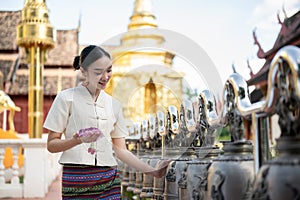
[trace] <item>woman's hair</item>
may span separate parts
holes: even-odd
[[[104,56],[108,56],[106,57],[111,58],[109,53],[107,51],[100,47],[95,45],[89,45],[82,50],[80,56],[76,56],[74,59],[73,64],[73,66],[75,69],[76,70],[80,69],[80,67],[83,67],[86,71],[90,64],[103,57]]]

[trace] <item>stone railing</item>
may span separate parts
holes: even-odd
[[[61,171],[61,167],[58,163],[58,161],[60,154],[52,154],[47,151],[45,138],[39,139],[31,139],[25,138],[23,139],[1,139],[0,142],[0,198],[36,198],[43,198],[47,194],[50,184],[54,181]],[[13,155],[13,164],[11,168],[5,168],[3,163],[5,150],[7,148],[11,148]],[[24,167],[19,168],[18,162],[19,150],[21,148],[23,149],[24,163]]]

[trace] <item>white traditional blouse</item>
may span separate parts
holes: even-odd
[[[105,91],[101,91],[95,103],[93,99],[86,87],[80,85],[80,86],[62,91],[55,98],[44,123],[44,128],[56,132],[65,134],[65,138],[72,138],[74,133],[83,128],[96,127],[100,129],[104,133],[104,137],[100,138],[95,142],[94,147],[97,150],[95,154],[88,153],[88,149],[91,143],[83,143],[63,152],[59,162],[62,164],[78,164],[104,166],[116,166],[117,164],[116,159],[114,158],[111,138],[121,138],[126,137],[128,133],[122,113],[122,107],[119,101],[108,95]]]

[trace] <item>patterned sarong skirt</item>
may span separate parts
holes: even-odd
[[[77,199],[92,200],[105,199],[110,200],[121,199],[121,182],[118,171],[117,167],[103,167],[97,166],[75,165],[63,165],[62,184],[62,199],[64,200],[68,199],[77,200]]]

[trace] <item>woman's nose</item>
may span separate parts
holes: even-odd
[[[103,73],[103,75],[101,77],[102,80],[108,80],[109,78],[109,77],[108,73]]]

